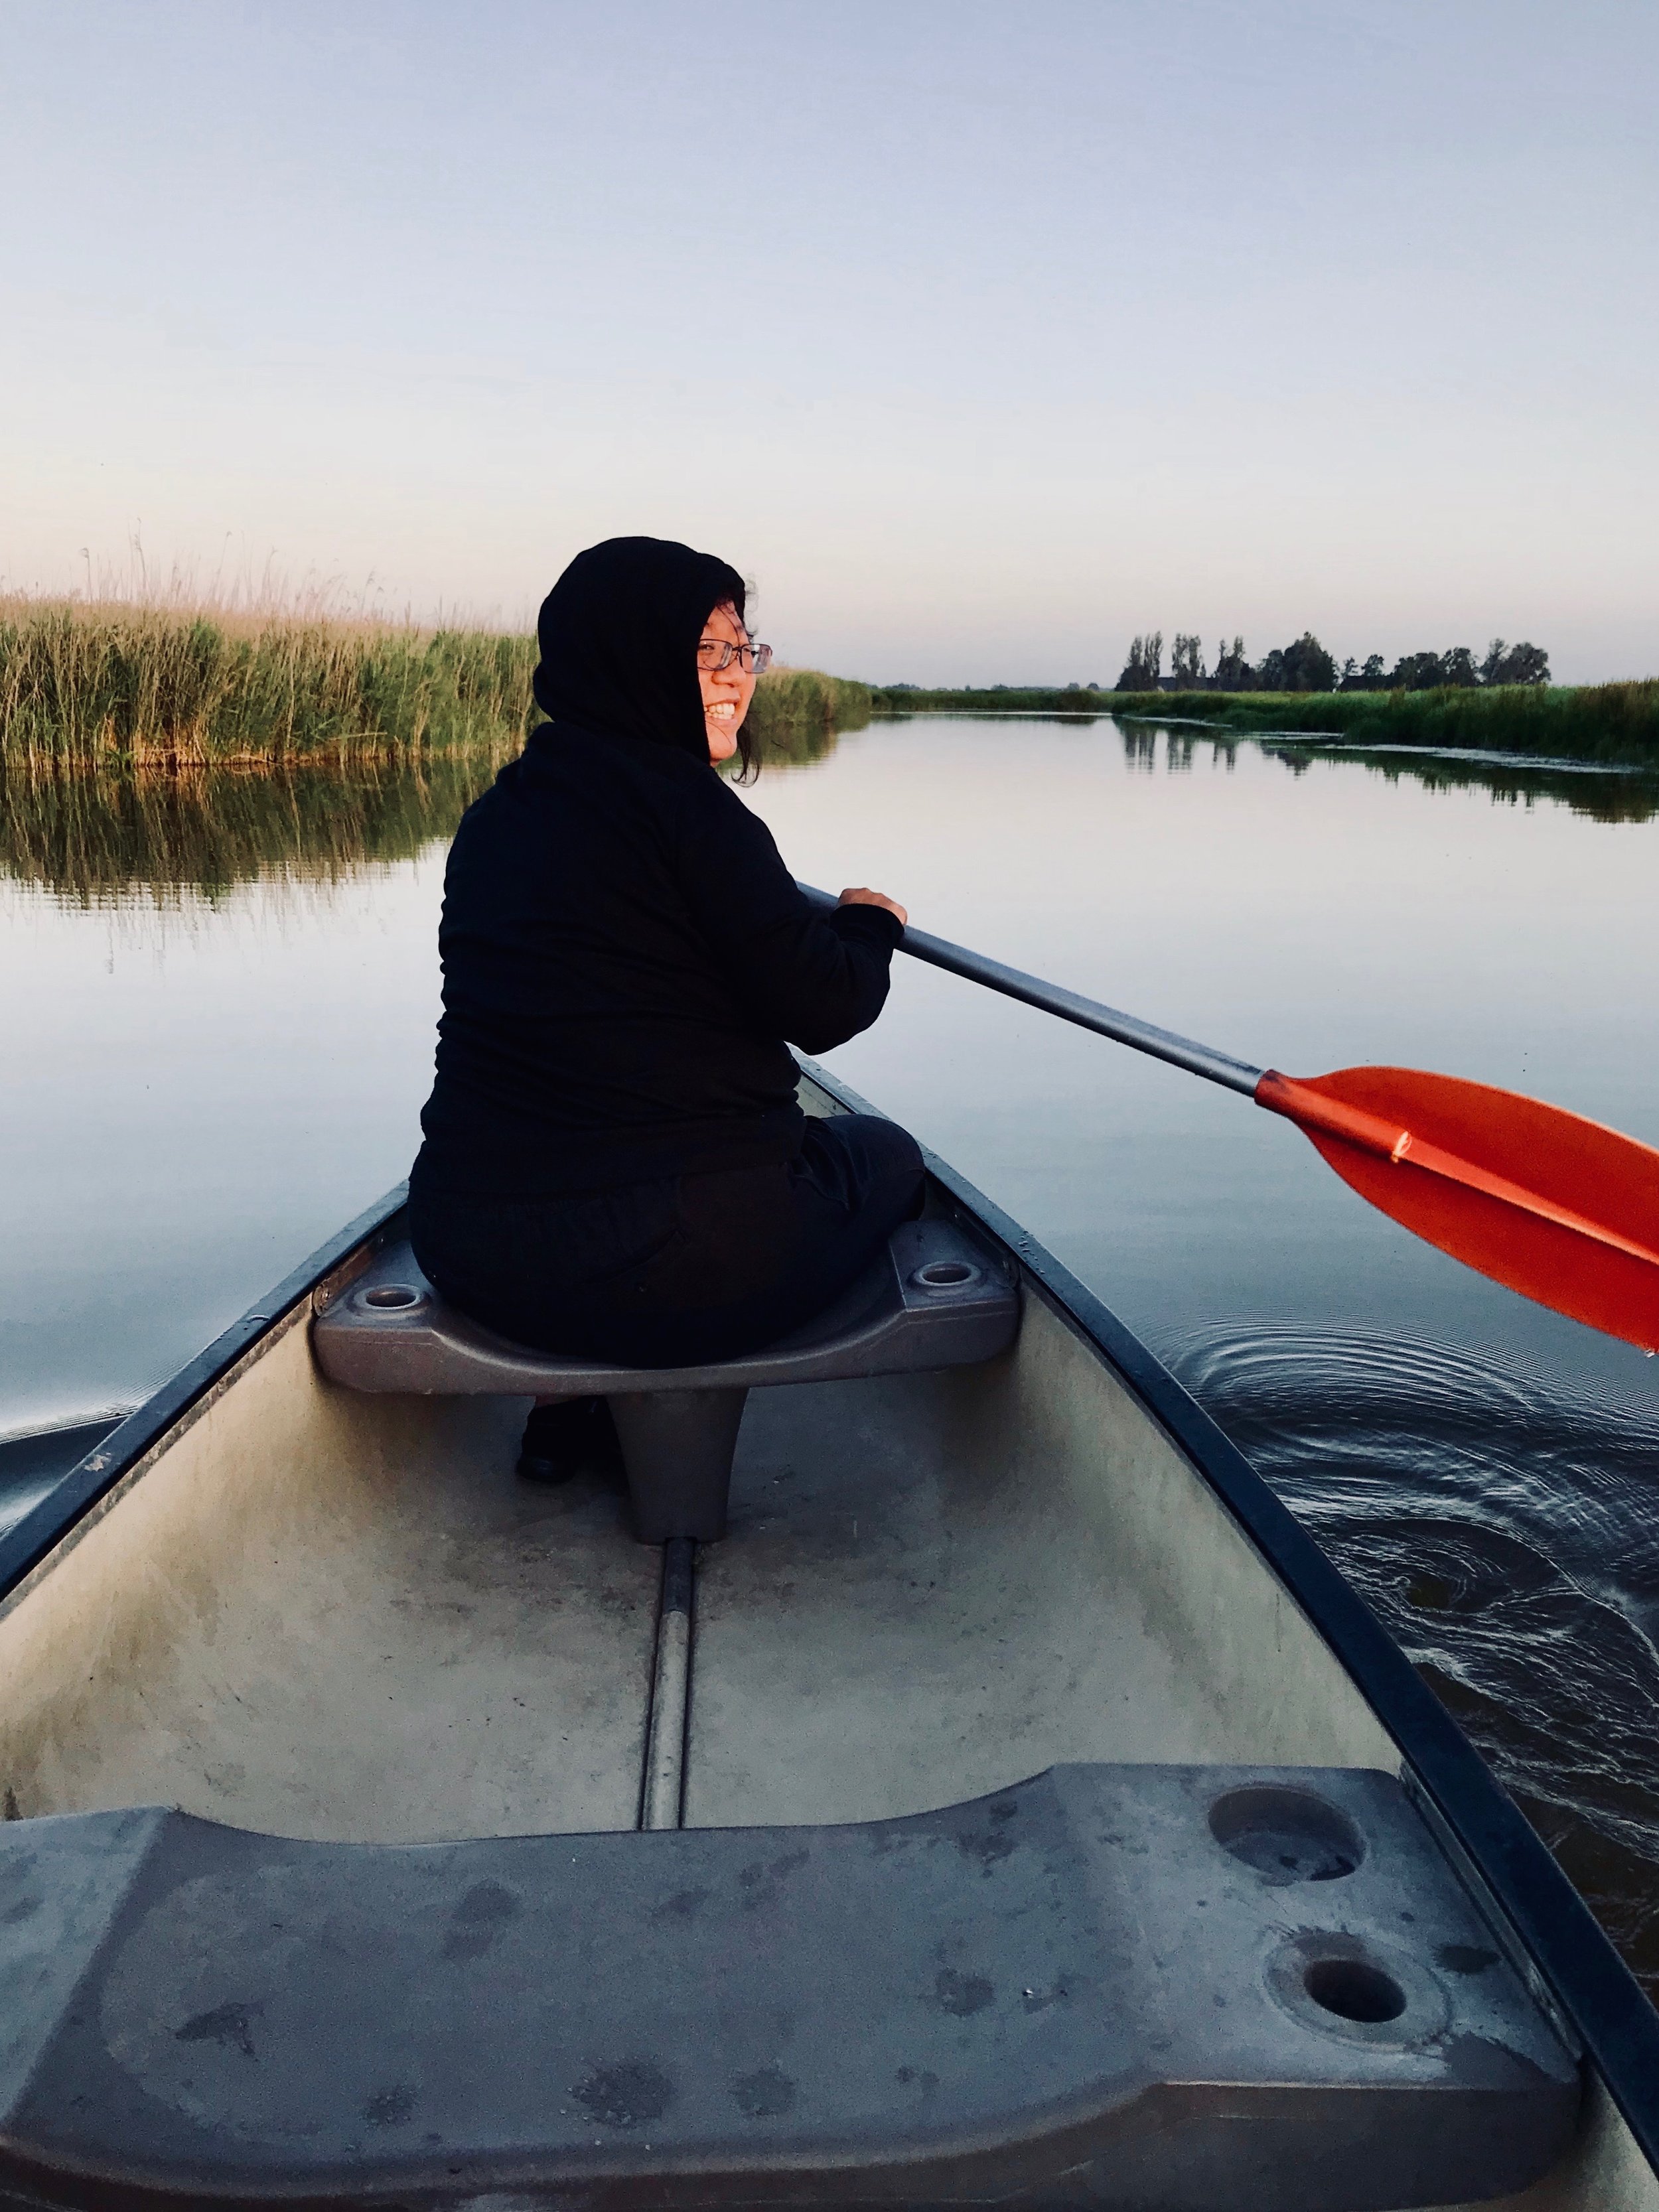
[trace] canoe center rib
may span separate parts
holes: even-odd
[[[672,1539],[663,1547],[662,1580],[653,1662],[638,1826],[643,1830],[669,1830],[683,1825],[684,1776],[692,1672],[696,1566],[694,1546],[689,1539]]]

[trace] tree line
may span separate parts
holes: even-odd
[[[1401,655],[1389,670],[1382,654],[1372,653],[1361,663],[1351,655],[1341,666],[1310,631],[1252,665],[1240,635],[1218,644],[1213,668],[1206,670],[1201,641],[1195,634],[1174,634],[1168,678],[1163,672],[1164,635],[1158,631],[1135,637],[1115,689],[1123,692],[1164,689],[1278,692],[1378,691],[1546,684],[1551,680],[1547,653],[1529,642],[1510,643],[1495,637],[1479,662],[1468,647],[1455,647],[1442,653],[1423,651]]]

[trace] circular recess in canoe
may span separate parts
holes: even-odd
[[[1280,2007],[1305,2027],[1362,2044],[1401,2048],[1419,2045],[1444,2033],[1451,2014],[1445,1992],[1433,1974],[1398,1947],[1343,1931],[1304,1931],[1279,1947],[1267,1964],[1267,1990]]]
[[[1308,1996],[1321,2008],[1350,2022],[1378,2025],[1397,2020],[1407,2009],[1407,1995],[1398,1982],[1388,1972],[1361,1959],[1329,1958],[1310,1960],[1304,1971],[1303,1985]]]
[[[400,1311],[411,1310],[426,1303],[426,1292],[416,1285],[402,1283],[388,1283],[373,1285],[360,1293],[360,1304],[376,1311]]]
[[[942,1260],[929,1262],[913,1271],[912,1282],[926,1289],[959,1289],[980,1279],[982,1271],[967,1261]]]
[[[1328,1881],[1350,1875],[1364,1859],[1364,1838],[1347,1815],[1314,1792],[1291,1787],[1263,1784],[1231,1790],[1214,1802],[1208,1814],[1211,1832],[1222,1848],[1272,1886]]]

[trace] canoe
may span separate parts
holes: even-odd
[[[413,1267],[398,1191],[349,1227],[113,1433],[0,1543],[1,2204],[560,2209],[1076,2204],[1143,2212],[1352,2212],[1392,2206],[1659,2207],[1659,2021],[1547,1852],[1355,1595],[1199,1408],[1092,1294],[945,1164],[931,1160],[927,1213],[830,1316],[749,1361],[664,1376],[547,1359],[450,1313]],[[527,1393],[609,1393],[629,1451],[629,1494],[593,1474],[539,1491],[511,1471]],[[809,1066],[802,1102],[820,1114],[862,1104]]]

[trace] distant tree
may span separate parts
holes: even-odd
[[[1197,635],[1176,633],[1172,642],[1170,673],[1182,689],[1194,687],[1204,682],[1206,675],[1201,641]]]
[[[1337,688],[1343,691],[1367,691],[1382,689],[1385,684],[1385,664],[1382,654],[1369,655],[1362,665],[1351,656],[1345,664]]]
[[[1285,647],[1271,652],[1263,660],[1257,673],[1257,688],[1266,691],[1328,691],[1334,690],[1338,675],[1334,659],[1310,631]]]
[[[1246,658],[1242,636],[1236,635],[1229,647],[1224,639],[1218,643],[1213,680],[1218,690],[1241,691],[1256,688],[1255,674]]]
[[[1480,669],[1480,682],[1489,685],[1512,684],[1543,684],[1551,682],[1547,653],[1527,642],[1509,646],[1501,638],[1493,638]]]
[[[1159,630],[1133,640],[1127,662],[1115,688],[1121,691],[1143,691],[1157,689],[1162,668],[1163,634]]]
[[[1466,646],[1448,649],[1441,658],[1441,684],[1445,685],[1461,688],[1472,688],[1481,681],[1471,649]]]
[[[1327,692],[1334,690],[1337,672],[1334,659],[1310,632],[1306,632],[1284,652],[1285,689],[1296,691]]]
[[[1442,656],[1431,652],[1424,651],[1401,656],[1387,678],[1387,688],[1413,690],[1437,688],[1443,680]]]

